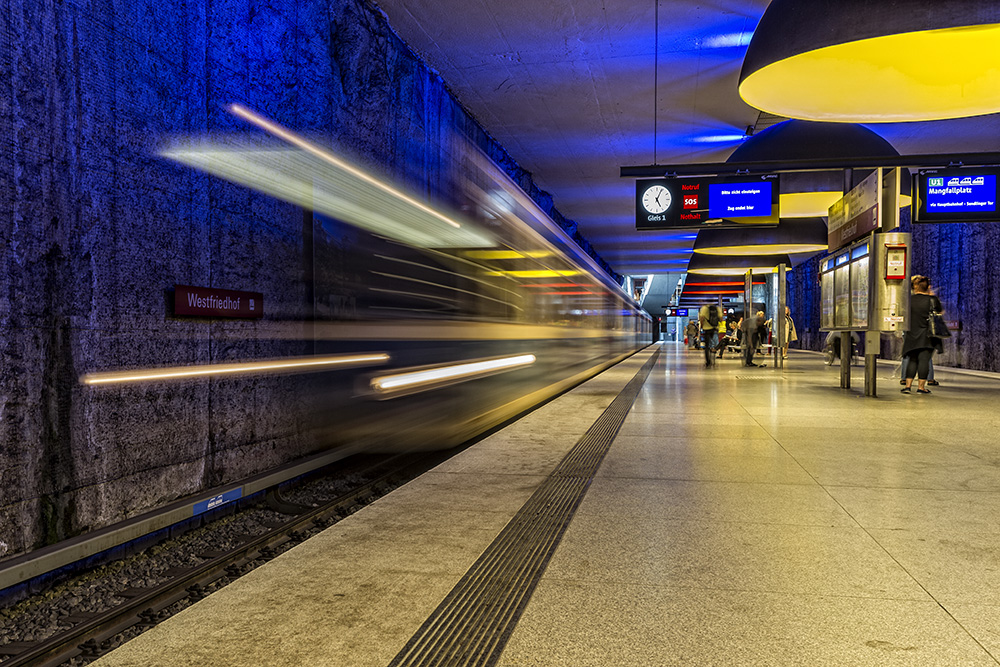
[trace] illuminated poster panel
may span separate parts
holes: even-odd
[[[850,282],[850,265],[844,262],[835,269],[835,279],[834,283],[835,287],[834,301],[835,323],[836,327],[841,328],[847,328],[851,326],[851,305]]]
[[[851,298],[851,326],[855,328],[868,328],[869,297],[868,287],[869,283],[869,257],[865,256],[851,262],[850,266]]]
[[[834,271],[829,271],[821,275],[821,329],[831,330],[835,328],[836,324],[834,316],[834,296],[835,292],[834,285]]]

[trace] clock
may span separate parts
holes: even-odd
[[[641,201],[644,208],[651,214],[658,214],[664,212],[670,207],[672,198],[670,191],[665,187],[661,185],[653,185],[643,193]]]

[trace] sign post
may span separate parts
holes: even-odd
[[[786,265],[782,263],[778,265],[777,272],[777,292],[778,296],[777,305],[777,312],[774,317],[776,335],[778,346],[772,346],[772,350],[775,354],[775,369],[783,369],[783,363],[784,359],[783,354],[784,347],[783,343],[789,334],[787,330],[787,321],[785,315],[785,311],[787,300],[787,294]]]

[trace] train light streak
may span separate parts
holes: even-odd
[[[347,355],[316,357],[298,357],[279,360],[267,360],[248,362],[211,364],[157,368],[141,370],[87,373],[80,378],[81,383],[87,385],[106,385],[137,382],[166,381],[249,373],[300,372],[320,371],[341,368],[383,364],[390,360],[390,355],[383,353]]]
[[[466,381],[529,366],[536,361],[535,355],[528,354],[511,357],[483,360],[433,368],[429,368],[385,375],[373,378],[370,383],[371,389],[378,393],[384,394],[427,389],[459,381]]]
[[[229,108],[232,113],[291,144],[347,172],[422,211],[431,215],[456,228],[462,227],[459,223],[365,172],[356,168],[327,151],[276,123],[238,104],[232,104]]]
[[[568,277],[581,274],[581,271],[571,270],[560,271],[546,270],[511,270],[509,271],[490,271],[485,274],[489,276],[503,276],[515,278],[545,278]]]

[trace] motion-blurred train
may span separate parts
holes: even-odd
[[[516,185],[478,149],[464,148],[450,158],[448,205],[433,204],[324,147],[240,106],[232,111],[261,131],[252,142],[235,140],[176,143],[162,151],[167,158],[308,210],[312,263],[307,272],[312,315],[292,324],[307,343],[309,354],[256,362],[252,372],[308,372],[308,390],[295,400],[307,401],[311,432],[327,447],[378,450],[445,448],[460,443],[561,392],[649,344],[652,319]],[[126,376],[141,382],[141,373],[97,373],[85,379],[88,383],[113,382]],[[215,365],[226,372],[241,372],[241,362]],[[211,372],[213,367],[183,367],[176,372]]]

